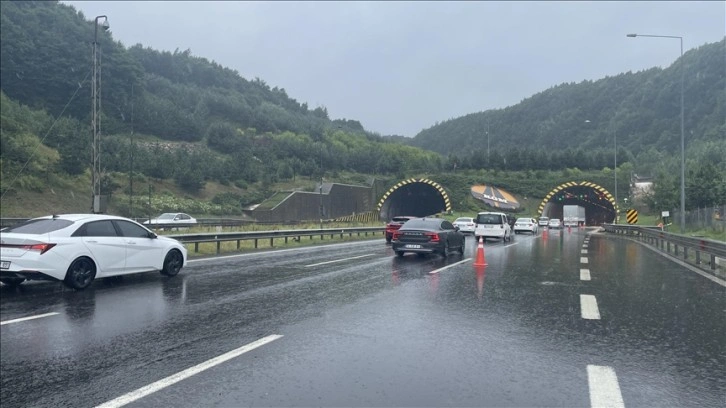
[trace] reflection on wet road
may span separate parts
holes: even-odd
[[[175,278],[146,274],[97,281],[88,291],[74,292],[50,283],[28,285],[16,291],[1,288],[0,397],[3,407],[38,406],[96,406],[155,384],[162,384],[127,406],[594,406],[723,406],[726,389],[726,289],[665,259],[633,242],[580,229],[517,236],[512,243],[489,241],[484,245],[485,267],[473,267],[478,245],[469,237],[464,255],[398,257],[380,240],[195,260]],[[244,347],[273,335],[282,336],[249,351]],[[246,352],[218,361],[220,355],[242,349]],[[188,374],[177,382],[165,380],[183,372]]]

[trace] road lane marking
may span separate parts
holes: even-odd
[[[467,258],[458,262],[446,266],[433,271],[429,272],[429,274],[434,274],[439,273],[439,272],[453,267],[463,263],[471,260],[473,258]]]
[[[337,244],[331,244],[312,246],[294,248],[280,249],[270,248],[270,249],[247,253],[219,256],[212,256],[200,258],[195,258],[187,259],[187,264],[190,263],[214,261],[234,258],[247,257],[252,257],[262,255],[276,255],[280,253],[293,252],[302,252],[323,247],[327,248],[346,247],[351,247],[355,245],[360,246],[358,243],[339,243]]]
[[[590,281],[591,279],[590,270],[588,269],[580,269],[580,280],[586,281]]]
[[[586,249],[582,249],[581,252],[581,254],[588,254],[588,250]]]
[[[51,313],[47,313],[39,315],[32,316],[21,318],[13,319],[4,321],[0,321],[0,325],[2,325],[20,322],[30,320],[42,318],[51,316],[60,314],[56,312],[49,312]]]
[[[620,389],[616,373],[612,367],[607,366],[587,365],[588,379],[591,407],[601,407],[624,408],[624,403]]]
[[[596,320],[600,320],[600,315],[596,299],[594,295],[588,295],[580,294],[581,310],[581,315],[583,319]]]
[[[283,337],[282,335],[270,335],[231,351],[211,359],[148,385],[109,401],[98,406],[95,408],[114,408],[123,406],[160,390],[192,376],[259,347],[266,344]]]
[[[329,264],[347,261],[350,260],[362,258],[367,257],[374,256],[374,254],[364,254],[366,255],[362,255],[353,257],[349,257],[341,259],[323,262],[318,263],[314,264],[305,265],[305,267],[312,267]]]
[[[586,257],[581,257],[580,260],[581,263],[586,264],[588,263],[588,258]]]

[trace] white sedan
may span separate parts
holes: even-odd
[[[455,220],[452,224],[456,227],[463,233],[474,233],[476,226],[472,217],[460,217]]]
[[[33,219],[0,231],[0,282],[14,286],[26,280],[49,280],[62,281],[69,287],[80,290],[89,286],[97,278],[152,271],[158,271],[169,277],[177,275],[187,260],[187,249],[179,242],[171,238],[160,236],[130,219],[110,215],[90,214],[68,214],[47,216]]]
[[[537,234],[538,230],[538,222],[533,218],[517,218],[514,227],[514,231],[516,235],[520,232],[529,232],[533,234]]]
[[[160,224],[196,224],[197,220],[189,215],[184,213],[164,213],[157,217],[144,222],[143,224],[147,225]]]

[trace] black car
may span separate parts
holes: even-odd
[[[434,253],[438,253],[446,257],[454,250],[462,254],[464,253],[465,243],[465,237],[463,233],[450,222],[446,220],[437,218],[416,218],[408,221],[392,235],[392,248],[397,256],[403,256],[405,252],[410,252],[419,254]]]

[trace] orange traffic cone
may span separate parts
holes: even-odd
[[[483,266],[487,265],[485,258],[483,241],[483,237],[479,237],[479,242],[477,248],[477,252],[476,259],[473,265],[476,266]]]

